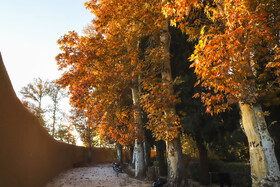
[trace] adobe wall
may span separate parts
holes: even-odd
[[[116,151],[114,149],[102,148],[98,148],[96,147],[91,150],[91,163],[95,164],[99,164],[112,163],[114,159],[115,157],[116,159]]]
[[[86,162],[87,158],[87,152],[86,148],[66,144],[55,141],[40,124],[36,117],[25,108],[17,97],[14,91],[0,54],[0,186],[7,187],[37,187],[44,186],[49,180],[63,171],[70,168],[75,164],[79,163]],[[106,153],[105,156],[103,154],[103,159],[107,159]]]

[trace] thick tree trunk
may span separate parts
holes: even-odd
[[[239,102],[239,106],[241,111],[242,119],[242,126],[247,137],[249,145],[250,158],[251,168],[251,172],[252,184],[254,187],[265,186],[271,186],[273,187],[280,186],[280,175],[279,166],[276,159],[274,149],[274,142],[269,133],[267,127],[261,105],[259,104],[251,105]]]
[[[183,160],[183,156],[181,147],[180,138],[178,138],[180,137],[176,138],[171,141],[167,141],[166,144],[167,155],[168,175],[168,182],[167,186],[174,187],[183,187],[188,185],[186,177],[185,168],[185,166]]]
[[[150,164],[150,160],[151,148],[147,140],[145,140],[143,145],[144,147],[144,158],[146,169]]]
[[[123,162],[123,158],[122,145],[118,143],[117,144],[117,160],[118,158],[117,162],[120,164],[124,163]]]
[[[180,136],[178,133],[178,137],[170,141],[166,142],[167,159],[168,169],[168,182],[167,186],[177,187],[182,187],[187,186],[187,182],[184,163],[183,161],[183,157],[181,145],[180,140]],[[169,30],[169,20],[167,19],[166,18],[163,28],[162,32],[160,36],[160,40],[163,45],[163,50],[165,55],[163,63],[163,67],[161,72],[163,85],[167,89],[169,93],[174,93],[173,86],[173,80],[171,71],[170,52],[170,48],[171,36]],[[166,110],[166,116],[171,116],[176,114],[176,112],[175,105]],[[168,1],[164,0],[161,2],[164,4]]]
[[[142,142],[138,142],[136,138],[135,143],[135,148],[134,146],[135,155],[135,177],[144,177],[145,175],[146,167],[145,169],[144,154],[144,147]]]
[[[159,174],[162,176],[166,176],[167,174],[167,169],[165,161],[164,150],[165,150],[165,146],[163,141],[159,141],[161,142],[157,142],[156,147],[156,159],[159,165]]]
[[[134,107],[134,118],[135,122],[137,125],[137,130],[136,128],[137,133],[137,137],[136,137],[134,150],[135,158],[135,176],[138,177],[144,177],[145,175],[145,169],[144,150],[143,141],[144,143],[144,133],[140,107],[139,98],[138,88],[135,86],[134,86],[131,88],[132,92],[132,96]]]
[[[204,144],[198,141],[196,143],[198,148],[199,154],[200,173],[200,184],[204,185],[208,185],[209,183],[209,174],[208,159],[208,155],[207,150]]]

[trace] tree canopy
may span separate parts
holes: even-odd
[[[151,130],[156,140],[165,140],[166,144],[170,186],[187,185],[183,178],[181,146],[179,139],[182,131],[181,120],[176,110],[176,106],[180,103],[179,94],[174,91],[174,86],[179,79],[172,78],[172,71],[181,71],[172,66],[171,60],[177,54],[170,48],[173,38],[170,26],[178,27],[187,37],[191,44],[190,50],[192,54],[189,58],[193,63],[190,65],[197,77],[195,86],[201,85],[194,97],[200,97],[206,108],[206,112],[212,115],[220,113],[232,108],[232,104],[238,103],[241,111],[242,123],[250,148],[253,185],[274,185],[280,174],[274,151],[274,143],[268,132],[261,104],[264,96],[279,89],[280,52],[279,39],[279,13],[280,5],[277,0],[219,0],[215,1],[211,0],[202,1],[196,0],[164,0],[160,1],[130,0],[113,1],[109,0],[91,0],[84,4],[94,15],[92,23],[88,25],[82,37],[72,30],[57,41],[62,51],[56,58],[60,70],[65,71],[57,83],[64,87],[69,87],[72,106],[82,113],[105,139],[129,146],[136,140],[141,142],[145,139],[143,131],[143,110],[147,116],[146,128]],[[196,111],[194,116],[196,121],[203,130],[207,131],[204,123],[209,122],[208,118]],[[199,104],[194,102],[186,102],[188,106],[181,107],[187,112],[193,112],[188,107],[204,108]],[[187,130],[195,134],[197,140],[201,140],[203,135],[192,125]],[[193,75],[183,77],[189,79],[191,87],[195,79]],[[218,119],[223,120],[223,114]],[[192,71],[187,70],[189,75]]]

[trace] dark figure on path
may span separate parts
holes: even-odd
[[[152,187],[163,187],[164,184],[167,183],[167,180],[159,178],[152,184]]]
[[[118,173],[123,173],[121,165],[117,162],[113,162],[112,165],[113,163],[113,169],[117,174],[118,176]]]

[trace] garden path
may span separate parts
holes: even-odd
[[[131,177],[124,173],[117,174],[113,169],[111,164],[102,164],[98,165],[87,167],[74,168],[65,172],[61,173],[60,175],[53,179],[48,183],[46,187],[90,187],[88,186],[95,187],[152,187],[152,181],[138,180]]]

